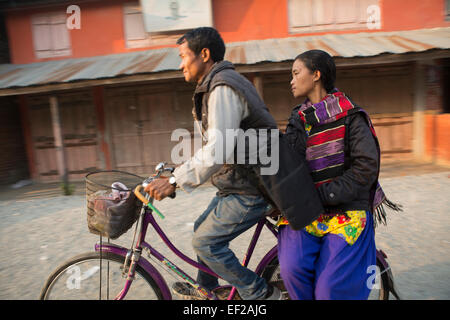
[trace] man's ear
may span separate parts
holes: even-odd
[[[204,48],[202,49],[200,54],[203,62],[206,63],[210,60],[211,60],[211,56],[210,51],[208,48]]]

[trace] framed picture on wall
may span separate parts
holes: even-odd
[[[145,29],[148,33],[182,30],[191,29],[202,26],[213,26],[212,17],[211,0],[168,0],[164,1],[158,0],[140,0],[142,11]]]

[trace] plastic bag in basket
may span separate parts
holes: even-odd
[[[115,239],[130,229],[138,217],[140,206],[139,200],[135,197],[134,193],[128,190],[125,185],[115,181],[112,185],[112,192],[105,190],[100,190],[88,196],[88,214],[87,219],[90,232],[114,239]]]

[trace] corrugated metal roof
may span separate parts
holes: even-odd
[[[228,43],[225,59],[237,65],[249,65],[264,62],[276,62],[291,61],[301,52],[312,49],[321,49],[328,52],[335,57],[369,57],[387,53],[399,54],[411,52],[419,52],[431,49],[450,49],[450,28],[435,28],[406,31],[392,32],[367,32],[352,34],[329,34],[317,36],[307,36]],[[52,61],[19,65],[9,64],[0,65],[0,89],[24,87],[56,83],[66,83],[74,81],[111,78],[130,75],[152,73],[177,70],[180,63],[177,47],[93,57]]]
[[[319,36],[309,36],[262,40],[227,44],[227,51],[226,58],[236,64],[252,64],[264,61],[273,62],[289,61],[296,57],[301,52],[313,49],[320,49],[326,51],[335,57],[344,57],[342,58],[375,56],[385,53],[401,54],[411,52],[419,52],[431,49],[450,49],[450,28],[436,28],[434,29],[424,29],[407,31],[391,32],[367,32],[352,34],[327,34]]]

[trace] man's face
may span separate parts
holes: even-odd
[[[197,57],[193,51],[189,49],[187,40],[185,41],[179,46],[179,55],[182,59],[181,63],[179,67],[183,72],[184,77],[187,82],[198,82],[202,79],[206,69],[205,63],[203,62],[201,52]]]

